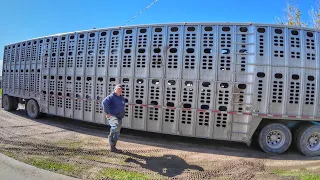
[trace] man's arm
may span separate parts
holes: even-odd
[[[110,107],[109,107],[111,103],[111,96],[107,96],[102,102],[102,106],[104,111],[108,116],[111,112]]]

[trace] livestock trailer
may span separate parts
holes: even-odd
[[[33,119],[43,114],[48,114],[101,124],[108,124],[101,106],[101,101],[112,92],[116,84],[122,84],[124,88],[123,95],[126,99],[126,113],[122,123],[124,128],[182,136],[243,142],[249,144],[256,136],[262,150],[269,153],[284,153],[292,143],[303,154],[309,156],[320,156],[320,104],[319,99],[320,31],[313,29],[280,25],[244,23],[178,23],[174,24],[158,24],[105,28],[51,35],[10,44],[4,47],[3,68],[3,108],[7,111],[17,110],[19,103],[25,103],[26,114]]]

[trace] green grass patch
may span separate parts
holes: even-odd
[[[59,141],[58,141],[54,143],[53,144],[60,147],[64,147],[72,149],[79,148],[85,143],[81,141],[69,141],[61,140]]]
[[[2,96],[2,89],[0,87],[0,96]]]
[[[14,158],[17,156],[13,153],[9,151],[5,150],[0,150],[0,152],[9,157]]]
[[[78,166],[73,164],[69,164],[64,162],[62,162],[55,160],[43,158],[35,157],[31,157],[26,159],[26,163],[42,169],[43,169],[56,172],[65,172],[78,175],[84,168],[85,167]]]
[[[84,159],[92,161],[102,161],[102,158],[97,156],[82,156],[82,159]]]
[[[101,170],[98,176],[99,179],[104,178],[110,178],[116,180],[124,180],[122,179],[131,180],[145,180],[153,178],[151,176],[136,172],[132,172],[123,170],[105,168]]]
[[[77,155],[73,152],[63,152],[63,155],[66,156],[75,156]]]
[[[115,158],[110,157],[98,156],[84,155],[86,156],[80,156],[81,159],[83,159],[91,161],[106,163],[111,163],[121,165],[125,165],[127,164],[124,160],[123,158],[113,157]]]
[[[274,173],[281,176],[297,177],[301,180],[319,180],[320,178],[320,174],[312,173],[313,172],[302,171],[296,170],[296,171],[280,170],[274,170],[273,173]]]
[[[45,169],[53,171],[62,170],[69,172],[74,172],[75,168],[72,165],[63,163],[48,159],[36,158],[30,158],[26,161],[34,166],[38,167],[39,168]]]

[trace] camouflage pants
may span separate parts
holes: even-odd
[[[117,118],[113,116],[110,116],[108,119],[110,127],[109,142],[110,146],[115,146],[119,138],[122,122],[122,120]]]

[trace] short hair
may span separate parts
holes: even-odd
[[[117,84],[114,89],[115,90],[117,90],[119,88],[124,89],[122,85],[121,84]]]

